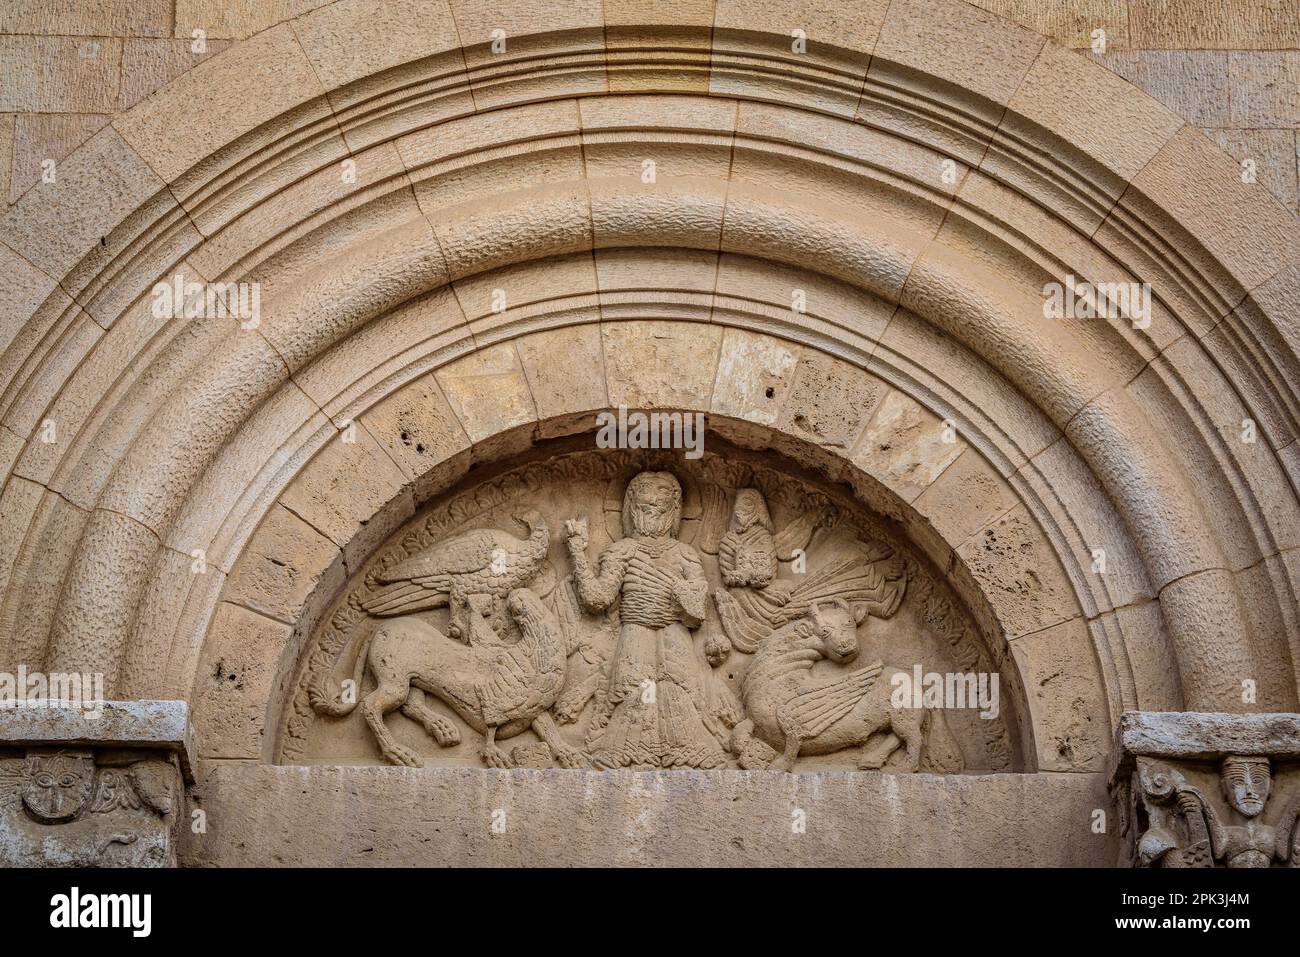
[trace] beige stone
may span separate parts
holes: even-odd
[[[57,177],[59,162],[107,123],[111,117],[92,114],[20,114],[15,121],[9,202],[14,202],[33,184],[43,179],[53,162],[53,175]]]
[[[104,37],[25,37],[0,35],[0,71],[7,80],[0,92],[0,112],[93,113],[105,114],[115,112],[118,102],[118,81],[122,57],[122,40]]]
[[[1096,654],[1086,621],[1076,619],[1013,639],[1011,643],[1013,654],[1025,680],[1030,710],[1039,733],[1036,743],[1038,767],[1043,770],[1066,771],[1102,770],[1112,732],[1107,702],[1098,694]]]
[[[489,110],[509,102],[524,101],[542,96],[585,95],[607,92],[604,50],[605,29],[602,0],[574,0],[559,6],[542,0],[450,0],[477,110]],[[548,76],[534,67],[535,62],[551,58],[566,65],[564,74]],[[493,41],[504,42],[504,50],[498,51]]]
[[[0,222],[0,663],[102,671],[119,698],[188,701],[222,783],[186,794],[228,821],[186,849],[184,862],[429,863],[411,808],[454,807],[428,827],[471,834],[457,863],[726,863],[1129,863],[1141,829],[1091,834],[1091,812],[1161,804],[1143,780],[1154,757],[1112,731],[1130,710],[1206,713],[1210,718],[1139,719],[1171,742],[1175,770],[1219,802],[1222,739],[1290,754],[1235,711],[1298,708],[1300,554],[1293,113],[1290,27],[1256,4],[914,0],[846,5],[751,2],[575,3],[367,0],[125,6],[100,0],[84,8],[16,3],[0,14],[0,195],[25,190]],[[682,652],[674,668],[701,681],[671,701],[711,714],[642,755],[661,775],[579,769],[633,762],[601,734],[612,655],[635,667],[636,626],[657,632],[645,655]],[[1044,285],[1062,278],[1153,284],[1153,324],[1043,321]],[[152,284],[174,275],[262,284],[260,326],[152,315]],[[597,448],[594,413],[616,406],[707,414],[702,458],[674,448]],[[912,667],[1001,678],[1000,717],[891,708],[886,693]],[[880,660],[841,743],[785,733],[771,715]],[[436,684],[449,668],[474,680],[519,675],[537,694],[506,716],[476,691],[409,694],[410,673]],[[749,664],[809,635],[822,662],[780,686]],[[751,839],[812,796],[806,846]],[[655,572],[691,580],[680,622],[637,605],[665,587]],[[680,528],[638,539],[670,490],[666,468],[682,489]],[[342,680],[357,676],[384,724],[339,711]],[[33,158],[67,150],[56,182],[29,187]],[[1294,771],[1278,767],[1267,821],[1294,797]],[[504,836],[457,815],[514,814]],[[249,786],[239,764],[333,765],[278,769]],[[259,788],[258,815],[231,814],[247,787]],[[340,764],[443,764],[429,774]],[[1084,57],[1094,28],[1107,30],[1107,53]],[[75,149],[92,116],[113,120]],[[1241,182],[1242,158],[1258,158],[1256,183]],[[554,819],[579,824],[557,844]],[[95,850],[77,862],[123,863]]]
[[[0,219],[0,238],[50,275],[61,277],[128,215],[163,188],[163,183],[112,126],[100,130],[77,151],[58,166],[54,183],[38,183]]]
[[[959,545],[1018,504],[1018,500],[1009,484],[974,450],[966,447],[913,502],[918,512],[931,522],[945,541]]]
[[[1089,48],[1094,42],[1093,31],[1104,30],[1107,48],[1126,45],[1128,38],[1128,0],[975,0],[974,5],[1047,36],[1063,46],[1071,48]]]
[[[324,580],[325,574],[340,555],[338,547],[285,507],[277,504],[266,517],[229,576],[223,599],[293,626],[312,591]]]
[[[1267,129],[1254,130],[1204,129],[1201,131],[1240,163],[1251,163],[1257,183],[1270,191],[1283,206],[1295,210],[1300,203],[1300,193],[1297,189],[1297,168],[1295,142],[1295,131]]]
[[[1052,546],[1022,505],[993,521],[957,549],[959,556],[969,566],[1010,637],[1039,632],[1077,616],[1078,608],[1070,583],[1054,558]]]
[[[1228,53],[1212,50],[1158,50],[1119,50],[1094,56],[1105,67],[1159,100],[1196,127],[1223,127],[1231,125],[1229,120],[1230,86]]]
[[[1040,137],[1039,129],[1071,142],[1087,136],[1090,161],[1102,167],[1109,176],[1089,171],[1106,204],[1103,208],[1079,213],[1084,230],[1090,232],[1100,222],[1111,202],[1118,198],[1128,180],[1135,176],[1185,123],[1176,113],[1080,54],[1046,44],[1011,98],[990,152],[981,167],[1004,180],[1018,162],[1003,157],[1001,146],[1006,138],[1033,141]],[[1049,202],[1054,192],[1049,185],[1028,190],[1042,202]]]
[[[219,606],[211,628],[212,639],[207,645],[192,694],[196,704],[194,722],[202,757],[235,758],[258,758],[269,744],[264,703],[276,679],[279,660],[290,637],[291,627],[237,605],[224,602]]]
[[[885,385],[873,377],[847,364],[823,355],[805,353],[799,360],[789,394],[780,414],[779,422],[784,429],[810,442],[839,449],[847,454],[886,394]]]
[[[470,447],[470,442],[433,376],[426,374],[369,409],[359,420],[366,430],[410,478],[418,479],[431,467]]]
[[[224,55],[198,64],[134,109],[115,120],[114,126],[160,177],[170,182],[221,146],[286,111],[324,93],[290,26],[279,26],[233,48]],[[196,115],[192,103],[202,102],[202,112]],[[179,128],[188,131],[184,138],[174,135]]]
[[[191,37],[194,30],[203,30],[207,36],[240,39],[249,37],[274,25],[299,16],[325,4],[328,0],[264,0],[254,3],[243,1],[232,3],[221,0],[176,0],[175,37]]]
[[[636,409],[669,407],[706,408],[716,372],[722,333],[721,327],[701,324],[644,321],[604,325],[602,329],[605,368],[610,405]]]
[[[0,34],[26,34],[68,36],[126,36],[163,37],[168,35],[173,4],[165,0],[103,0],[89,4],[68,0],[13,0],[0,14]]]
[[[768,425],[774,424],[787,398],[794,376],[799,353],[798,348],[774,338],[736,329],[728,329],[723,337],[719,356],[717,377],[712,394],[712,411]]]
[[[357,428],[353,441],[344,441],[348,436],[346,430],[327,443],[284,494],[282,500],[285,506],[340,547],[352,541],[357,531],[368,522],[371,516],[399,493],[406,484],[406,477],[364,428]],[[344,486],[348,490],[346,495],[337,494],[336,490]]]
[[[949,78],[951,82],[979,96],[1000,104],[1006,104],[1021,82],[1043,44],[1042,39],[1029,30],[1017,27],[973,7],[957,4],[945,5],[942,17],[932,17],[923,0],[906,0],[890,4],[872,58]]]
[[[537,411],[514,343],[505,343],[455,361],[437,371],[436,378],[453,410],[471,441],[476,442],[514,427],[537,420]]]
[[[1155,49],[1181,48],[1208,49],[1238,48],[1255,49],[1295,48],[1300,41],[1300,28],[1293,17],[1288,17],[1283,7],[1264,0],[1128,0],[1130,41],[1135,47]]]
[[[521,337],[516,343],[521,362],[535,403],[539,422],[566,417],[574,428],[588,428],[595,422],[590,411],[605,408],[609,403],[607,394],[603,344],[599,324],[590,323],[578,326],[549,330]],[[541,434],[546,436],[560,434],[567,424],[559,421],[543,428]]]
[[[168,39],[128,38],[123,42],[121,89],[118,111],[127,110],[203,61],[227,49],[232,41],[215,39],[206,41],[202,52],[195,52],[193,39]]]

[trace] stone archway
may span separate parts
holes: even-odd
[[[888,520],[968,594],[990,646],[1015,649],[1033,768],[1079,773],[1071,807],[1094,806],[1105,773],[1130,746],[1113,744],[1124,712],[1293,713],[1297,709],[1299,510],[1296,506],[1296,353],[1286,311],[1296,292],[1295,219],[1234,177],[1235,166],[1166,109],[1087,61],[965,4],[932,1],[857,11],[804,56],[787,55],[788,39],[712,18],[698,25],[587,18],[540,25],[522,13],[501,56],[456,30],[395,6],[357,0],[320,9],[211,59],[116,120],[71,158],[57,190],[33,189],[0,224],[20,311],[4,361],[6,587],[0,607],[0,662],[105,675],[113,699],[186,701],[199,728],[196,759],[267,761],[305,623],[415,510],[477,474],[589,429],[595,412],[618,405],[706,412],[726,440],[796,458]],[[1149,284],[1149,311],[1122,319],[1045,320],[1044,284]],[[257,283],[259,322],[158,316],[156,285]],[[1070,859],[1098,863],[1115,848],[1098,844]]]

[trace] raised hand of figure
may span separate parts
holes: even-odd
[[[566,520],[564,524],[564,534],[571,551],[585,551],[588,545],[588,525],[587,520],[584,516],[578,518]]]

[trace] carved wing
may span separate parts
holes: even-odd
[[[863,543],[860,555],[854,555],[833,563],[807,576],[806,580],[796,585],[776,617],[776,625],[804,614],[813,603],[838,598],[852,605],[865,604],[869,613],[878,618],[887,618],[893,615],[902,601],[906,587],[905,567],[887,546]]]
[[[788,562],[794,559],[796,550],[805,550],[821,521],[821,517],[811,514],[800,514],[774,534],[774,543],[777,556],[779,560]]]
[[[777,715],[778,725],[784,733],[797,735],[801,739],[816,737],[849,713],[861,698],[868,692],[883,669],[883,663],[878,661],[871,665],[855,670],[828,685],[800,693],[780,708]]]
[[[91,813],[109,813],[120,808],[132,810],[139,809],[141,805],[140,799],[129,781],[127,771],[112,769],[101,772],[94,801],[91,807]]]
[[[491,529],[479,529],[464,533],[396,564],[380,573],[377,580],[387,584],[361,605],[368,614],[383,616],[406,614],[438,607],[447,603],[455,579],[473,576],[489,568],[496,548],[503,547],[499,533]]]
[[[720,541],[728,522],[727,500],[724,491],[715,485],[703,485],[701,489],[701,513],[699,521],[699,530],[695,539],[695,546],[705,553],[717,555]]]

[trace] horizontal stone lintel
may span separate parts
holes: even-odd
[[[192,757],[197,754],[187,702],[179,700],[136,700],[102,702],[102,714],[96,715],[78,707],[0,705],[0,747],[42,747],[127,748],[172,751],[177,754],[182,772],[187,782],[193,782]]]
[[[1114,866],[1118,860],[1117,827],[1095,831],[1096,811],[1110,806],[1103,773],[1062,773],[945,775],[831,771],[789,774],[778,771],[614,771],[346,766],[283,766],[214,761],[201,766],[199,792],[209,828],[204,835],[182,834],[178,856],[182,866],[827,866]]]
[[[1190,760],[1217,760],[1229,755],[1264,756],[1279,760],[1300,759],[1300,714],[1284,713],[1233,714],[1189,712],[1135,712],[1124,712],[1120,719],[1115,757],[1117,771],[1135,756]]]

